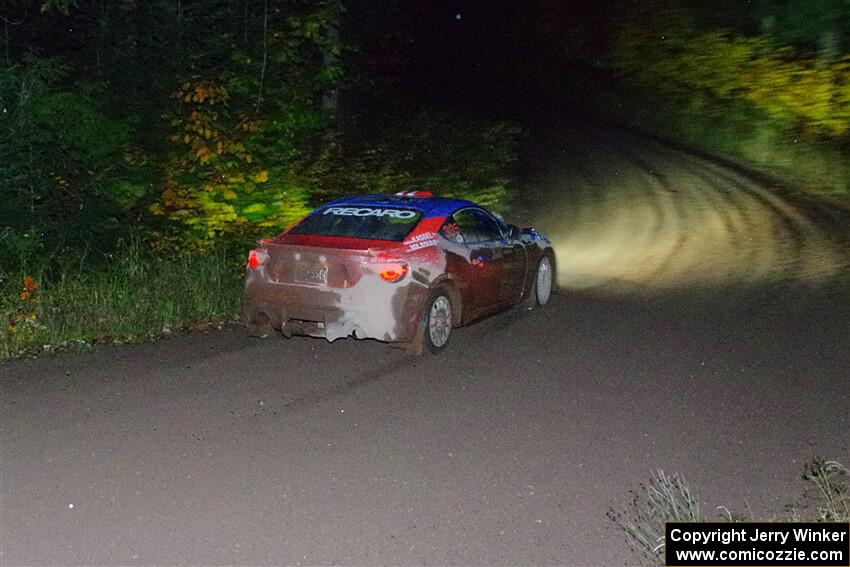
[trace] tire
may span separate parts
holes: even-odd
[[[435,355],[444,351],[448,344],[452,334],[453,308],[451,300],[447,292],[441,288],[437,288],[430,296],[423,314],[423,322],[424,344],[428,351]]]
[[[248,336],[264,339],[271,335],[273,328],[270,319],[264,313],[258,314],[249,321],[246,326],[246,332]]]
[[[538,306],[543,306],[547,304],[551,298],[554,288],[554,277],[552,260],[549,255],[544,255],[539,262],[535,275],[531,292],[530,301],[531,307]]]

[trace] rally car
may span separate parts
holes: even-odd
[[[249,335],[265,337],[277,329],[285,336],[306,335],[334,340],[345,337],[370,338],[400,345],[414,352],[440,353],[448,344],[453,329],[517,304],[546,305],[556,287],[555,254],[549,241],[539,231],[512,226],[471,201],[434,197],[430,192],[409,191],[390,195],[369,195],[340,199],[320,207],[275,239],[264,239],[249,253],[245,287],[246,318]]]

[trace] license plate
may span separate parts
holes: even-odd
[[[327,278],[328,270],[327,266],[313,264],[297,263],[295,269],[295,281],[300,283],[327,284]]]

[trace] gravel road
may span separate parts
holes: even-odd
[[[93,352],[0,364],[0,564],[514,564],[621,565],[635,560],[605,512],[623,505],[654,468],[685,474],[713,519],[720,504],[761,519],[783,514],[785,505],[803,504],[803,461],[817,454],[850,463],[850,291],[847,213],[816,204],[721,164],[619,129],[567,129],[542,138],[525,171],[526,217],[553,236],[560,258],[561,291],[545,309],[511,311],[457,332],[444,355],[416,357],[372,341],[246,338],[240,327],[178,336],[153,344],[96,348]]]

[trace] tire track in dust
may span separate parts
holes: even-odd
[[[754,207],[770,204],[756,196],[757,204],[749,201],[753,197],[751,188],[737,181],[721,182],[704,172],[705,162],[687,154],[675,153],[660,145],[651,142],[640,148],[639,152],[648,153],[657,165],[677,174],[684,199],[688,200],[688,207],[681,207],[691,213],[688,231],[699,236],[690,248],[668,258],[664,266],[660,266],[649,278],[663,281],[687,277],[704,283],[711,282],[715,285],[728,281],[752,283],[765,280],[767,274],[781,271],[781,264],[790,258],[796,259],[800,254],[785,252],[785,248],[800,249],[798,231],[780,215],[765,214],[761,209],[756,216],[749,214]],[[782,223],[785,229],[778,238],[774,238],[776,223]],[[711,259],[697,264],[691,261],[695,257]],[[750,245],[770,241],[772,246]]]
[[[548,205],[539,223],[554,240],[559,253],[559,276],[563,285],[589,287],[606,280],[628,279],[640,262],[623,263],[622,258],[631,257],[641,251],[653,250],[651,244],[658,241],[658,234],[675,229],[680,221],[680,215],[663,215],[662,210],[676,205],[671,188],[664,176],[633,162],[621,161],[612,166],[609,156],[618,152],[597,131],[582,136],[582,144],[568,149],[554,164],[553,172],[546,176],[541,188],[546,194],[542,200]],[[646,194],[658,195],[660,199],[653,201],[644,199]],[[582,236],[567,240],[565,234]],[[628,214],[610,214],[615,211],[628,211]],[[611,238],[628,233],[629,238]]]
[[[848,265],[847,242],[840,243],[816,223],[811,212],[741,174],[730,169],[679,150],[675,150],[676,154],[689,164],[689,170],[715,190],[715,194],[725,194],[730,197],[729,202],[739,210],[747,213],[756,212],[759,222],[748,225],[751,231],[757,225],[770,225],[773,231],[760,240],[752,238],[750,232],[745,233],[746,240],[739,239],[734,242],[735,250],[742,250],[741,242],[746,242],[750,244],[747,248],[759,269],[752,271],[756,281],[764,281],[766,273],[770,272],[774,280],[793,280],[811,282],[825,281]],[[657,144],[658,150],[670,150]]]
[[[552,239],[558,254],[559,284],[568,289],[595,289],[603,291],[651,294],[674,289],[694,288],[713,289],[739,285],[753,286],[788,281],[809,284],[824,283],[850,266],[850,251],[819,225],[812,211],[748,177],[721,165],[647,138],[615,129],[587,129],[572,133],[566,150],[550,161],[537,182],[535,221]]]

